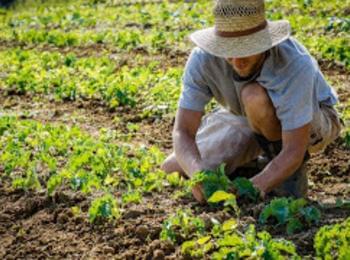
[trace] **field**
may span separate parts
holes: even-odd
[[[309,181],[309,197],[308,201],[268,198],[264,201],[255,198],[244,184],[238,200],[225,193],[216,193],[216,202],[203,206],[197,203],[190,193],[192,183],[176,174],[166,174],[160,170],[160,164],[172,150],[171,134],[181,86],[181,79],[185,62],[193,46],[187,37],[192,31],[213,25],[212,1],[67,0],[59,1],[26,1],[0,11],[0,251],[1,259],[210,259],[315,259],[349,259],[350,251],[350,0],[274,0],[266,1],[268,19],[288,19],[292,25],[293,36],[305,45],[317,60],[328,81],[336,90],[339,96],[338,110],[345,124],[341,136],[323,152],[312,156],[308,163]],[[246,177],[255,169],[239,169],[239,174]],[[208,110],[216,105],[212,102]]]

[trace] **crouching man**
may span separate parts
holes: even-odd
[[[198,171],[217,168],[221,163],[226,163],[226,172],[232,172],[238,167],[254,159],[263,152],[270,161],[260,173],[251,178],[252,183],[263,195],[272,191],[285,196],[305,197],[307,193],[307,174],[304,165],[310,153],[322,150],[338,136],[341,127],[338,115],[334,108],[337,98],[334,90],[328,85],[315,60],[302,45],[290,36],[290,24],[284,20],[271,22],[265,19],[263,0],[217,0],[214,10],[215,20],[215,27],[194,32],[190,38],[197,46],[193,50],[187,62],[183,78],[183,88],[176,117],[173,135],[174,152],[163,163],[162,168],[167,172],[177,171],[190,177]],[[223,108],[203,117],[204,107],[213,97]],[[192,191],[195,198],[200,202],[204,201],[202,189],[198,184]]]

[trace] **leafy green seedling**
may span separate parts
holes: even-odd
[[[229,209],[231,209],[237,214],[235,215],[239,215],[239,209],[237,205],[236,197],[234,194],[225,192],[226,191],[218,190],[220,191],[216,191],[208,200],[209,203],[214,203],[214,204],[222,202],[224,202],[224,206]]]
[[[206,236],[198,237],[200,238],[194,240],[186,241],[181,245],[181,253],[188,256],[198,258],[202,258],[207,253],[211,250],[213,249],[214,245],[212,241],[211,240],[211,236],[209,235],[210,236]]]
[[[215,224],[210,233],[206,233],[191,240],[184,242],[181,246],[181,253],[187,256],[199,258],[204,258],[217,259],[300,259],[296,251],[296,247],[292,242],[282,239],[273,239],[269,233],[265,231],[257,233],[254,225],[249,225],[244,232],[240,231],[236,219],[230,219],[221,224],[219,223]]]
[[[256,202],[257,201],[259,197],[259,193],[257,189],[253,186],[252,182],[248,179],[243,177],[237,177],[239,178],[235,178],[233,182],[233,186],[235,189],[237,193],[237,196],[245,198],[243,197],[245,197],[254,202]]]
[[[324,226],[316,233],[314,241],[314,247],[316,252],[316,256],[317,256],[323,259],[339,259],[344,260],[349,259],[350,251],[350,218],[348,218],[343,222],[338,224],[332,225],[328,225]]]
[[[225,174],[225,169],[224,171],[225,166],[223,163],[218,169],[214,171],[208,170],[199,172],[194,175],[191,181],[191,185],[194,186],[199,183],[201,184],[203,189],[206,200],[212,196],[216,191],[220,190],[224,191],[228,191],[230,186],[232,185],[231,181],[229,179]]]
[[[294,200],[290,198],[276,198],[270,202],[270,204],[265,207],[261,213],[259,217],[259,222],[265,225],[270,218],[275,219],[279,225],[286,225],[286,229],[288,234],[292,234],[300,230],[304,227],[304,223],[310,225],[313,223],[318,223],[320,216],[320,211],[316,208],[312,206],[307,206],[307,201],[303,199],[298,199]]]
[[[122,202],[125,204],[134,203],[139,204],[142,200],[142,195],[139,191],[131,190],[122,195]]]
[[[173,172],[175,173],[168,174],[166,175],[166,179],[170,185],[170,186],[175,187],[183,186],[184,184],[183,180],[178,172]]]
[[[350,148],[350,127],[345,133],[344,138],[345,146],[348,148]]]
[[[118,208],[116,199],[110,194],[106,194],[100,198],[95,199],[91,204],[90,208],[89,209],[89,218],[90,222],[95,222],[97,219],[102,218],[110,220],[119,218],[120,217],[120,213],[119,208]]]
[[[25,191],[32,190],[36,190],[41,189],[41,185],[39,181],[38,176],[35,170],[36,169],[28,169],[24,178],[17,178],[13,179],[12,184],[12,186],[16,189],[20,189]]]
[[[72,213],[75,217],[80,216],[82,212],[80,207],[76,206],[72,206],[74,207],[71,207],[71,211]]]
[[[179,209],[174,215],[172,215],[163,222],[162,230],[160,234],[160,239],[172,241],[174,243],[188,239],[197,234],[202,234],[205,229],[205,224],[202,219],[198,217],[194,217],[190,211],[186,210]]]

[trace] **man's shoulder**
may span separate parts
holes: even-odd
[[[273,58],[273,64],[278,68],[283,68],[287,66],[317,66],[317,64],[306,48],[299,42],[294,38],[292,37],[284,41],[271,50],[272,60]]]
[[[299,72],[303,70],[306,72],[314,73],[319,70],[317,62],[310,54],[306,48],[294,38],[290,38],[281,43],[270,50],[270,56],[266,64],[265,69],[268,74],[279,75],[281,76],[287,74],[291,75],[295,73]]]
[[[209,62],[215,62],[217,59],[217,57],[216,57],[202,49],[198,47],[194,47],[191,52],[189,59],[190,60],[194,60],[199,62],[203,64],[205,64]]]
[[[215,74],[221,71],[225,71],[226,67],[225,60],[221,58],[215,56],[198,47],[194,47],[196,48],[193,48],[189,57],[186,64],[186,71],[195,71],[200,74],[204,77],[216,77]]]
[[[319,68],[316,61],[309,53],[305,47],[296,40],[292,38],[290,38],[270,50],[270,55],[265,63],[258,79],[257,80],[268,89],[273,90],[285,90],[291,87],[295,88],[295,85],[300,85],[309,84],[311,88],[313,84],[312,82],[319,73]]]

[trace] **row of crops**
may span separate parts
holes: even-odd
[[[0,39],[10,44],[25,45],[51,45],[59,47],[67,46],[71,47],[78,46],[101,45],[107,48],[123,52],[142,50],[151,54],[174,50],[188,51],[190,47],[187,38],[189,33],[201,28],[210,26],[214,21],[210,11],[212,6],[212,1],[201,1],[191,2],[183,1],[172,3],[165,1],[152,4],[138,4],[122,5],[107,1],[74,1],[74,3],[51,6],[42,5],[29,10],[4,11],[0,12],[0,22],[1,26]],[[349,35],[350,23],[349,1],[339,1],[285,0],[283,1],[267,1],[267,15],[270,20],[287,19],[291,22],[294,36],[301,41],[319,58],[338,61],[349,68],[350,64],[350,39]]]
[[[159,237],[181,248],[181,253],[192,258],[237,259],[248,257],[259,259],[302,259],[294,243],[261,230],[271,224],[281,228],[285,234],[290,235],[309,229],[319,228],[311,243],[316,255],[323,259],[348,259],[349,251],[350,218],[334,225],[320,227],[323,217],[319,208],[303,199],[295,200],[288,198],[275,199],[258,211],[256,224],[247,225],[241,218],[244,205],[260,203],[257,193],[247,179],[239,178],[232,182],[226,177],[222,167],[214,174],[198,175],[191,181],[184,180],[177,173],[166,175],[159,167],[165,157],[160,147],[134,144],[129,135],[114,129],[100,129],[99,133],[93,136],[76,126],[69,126],[58,123],[45,123],[9,114],[0,110],[0,180],[7,189],[20,190],[27,192],[44,191],[49,198],[62,190],[83,193],[89,200],[89,209],[83,210],[77,205],[70,208],[75,215],[82,215],[95,224],[107,222],[117,223],[130,205],[140,205],[149,194],[171,191],[171,199],[191,198],[191,188],[198,182],[204,183],[211,208],[222,209],[232,217],[223,221],[214,218],[206,219],[195,215],[191,210],[181,209],[165,218]],[[210,26],[213,22],[211,1],[115,1],[109,0],[43,1],[42,5],[26,3],[14,9],[0,9],[0,95],[37,97],[57,102],[96,101],[110,112],[123,108],[138,115],[141,122],[134,123],[126,122],[129,132],[140,130],[144,118],[174,116],[181,87],[184,59],[192,47],[186,36],[194,30]],[[291,23],[294,36],[303,43],[318,60],[326,60],[327,64],[337,63],[348,74],[350,69],[350,1],[290,0],[270,1],[266,2],[268,19],[288,19]],[[345,126],[340,144],[350,148],[350,104],[348,100],[338,106]],[[232,186],[237,193],[237,197],[228,192]],[[120,120],[125,120],[123,112],[117,115]],[[336,81],[331,83],[336,86],[341,85]]]
[[[102,130],[97,140],[78,128],[61,125],[42,124],[32,120],[20,120],[14,117],[1,117],[0,122],[0,163],[3,180],[9,180],[13,188],[26,191],[46,189],[48,196],[52,196],[58,189],[64,187],[76,192],[81,192],[94,197],[87,212],[82,212],[80,208],[73,206],[71,211],[88,216],[90,222],[119,219],[123,213],[123,208],[132,203],[141,203],[143,195],[149,193],[160,192],[170,186],[177,188],[174,197],[191,196],[191,187],[200,181],[204,186],[209,203],[215,207],[223,205],[226,210],[236,217],[221,223],[213,218],[205,222],[201,217],[196,217],[188,210],[179,210],[164,221],[160,238],[181,245],[181,252],[192,257],[202,257],[209,252],[214,259],[222,259],[226,256],[235,259],[250,256],[262,257],[270,259],[279,259],[280,256],[299,258],[293,243],[284,239],[272,238],[268,231],[256,232],[254,224],[244,228],[239,221],[240,210],[235,195],[224,192],[231,184],[236,189],[239,200],[257,202],[257,193],[246,178],[237,178],[232,184],[225,175],[222,167],[217,173],[197,176],[191,181],[185,181],[176,173],[168,175],[158,169],[165,156],[156,147],[138,148],[125,144],[115,144],[116,133],[112,131]],[[285,228],[288,234],[296,233],[319,222],[322,215],[317,208],[308,204],[304,199],[279,198],[271,201],[260,213],[259,220],[261,226],[272,221]],[[322,227],[316,235],[314,244],[317,255],[327,258],[336,255],[341,259],[346,259],[349,247],[348,235],[350,231],[349,219],[342,224]],[[115,197],[117,190],[120,195]]]
[[[200,218],[194,216],[190,213],[185,211],[178,211],[165,222],[161,235],[166,239],[171,239],[176,243],[177,239],[189,239],[181,244],[181,252],[185,255],[199,259],[206,256],[209,251],[211,259],[242,259],[246,258],[261,259],[303,259],[298,254],[295,245],[291,242],[287,240],[279,238],[273,238],[267,231],[257,232],[253,224],[249,225],[243,232],[238,228],[239,224],[238,219],[231,219],[227,220],[221,224],[213,220],[212,226],[209,231],[205,231],[205,222]],[[349,252],[349,239],[348,234],[350,226],[350,218],[342,223],[331,226],[323,226],[316,234],[314,240],[314,248],[316,252],[316,256],[322,259],[347,259]],[[281,218],[281,211],[287,209],[282,207],[279,208],[275,207],[275,218]],[[193,232],[195,236],[193,239]]]
[[[161,114],[175,111],[181,83],[182,68],[171,67],[162,69],[160,62],[146,60],[141,56],[133,56],[133,67],[126,65],[118,67],[117,62],[106,55],[95,57],[84,57],[78,58],[75,54],[71,53],[64,55],[58,52],[25,51],[18,49],[0,50],[0,65],[2,69],[0,80],[1,88],[5,91],[20,94],[43,94],[55,100],[69,100],[73,101],[77,99],[100,100],[108,107],[112,109],[121,106],[135,107],[138,103],[138,109],[142,109],[144,118],[156,113]]]

